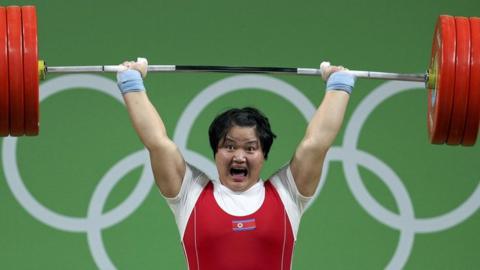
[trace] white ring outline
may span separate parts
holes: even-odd
[[[140,206],[149,193],[153,184],[153,177],[148,156],[145,150],[141,150],[124,158],[111,168],[99,182],[92,196],[87,213],[87,217],[82,218],[67,216],[55,212],[41,204],[28,190],[24,184],[17,166],[16,147],[18,138],[8,137],[3,139],[2,159],[6,181],[15,198],[30,215],[41,222],[56,229],[71,232],[86,232],[91,254],[100,269],[116,269],[106,252],[101,235],[101,230],[113,226],[129,216]],[[56,93],[77,88],[85,88],[98,91],[112,97],[123,105],[123,101],[114,82],[101,76],[89,75],[66,75],[44,82],[40,88],[40,102]],[[106,213],[101,212],[112,189],[122,178],[126,173],[140,165],[144,166],[140,179],[134,189],[124,201]]]
[[[425,88],[423,83],[394,81],[389,81],[381,85],[369,93],[356,108],[346,127],[342,146],[349,154],[344,156],[342,160],[345,176],[349,187],[357,202],[377,221],[400,231],[400,239],[395,252],[386,269],[402,269],[408,260],[413,244],[415,233],[429,233],[436,232],[450,228],[464,221],[477,211],[480,206],[480,183],[466,201],[456,208],[445,214],[436,217],[416,219],[412,202],[405,187],[398,176],[386,165],[378,167],[376,173],[389,189],[395,199],[401,215],[396,215],[377,202],[371,195],[363,184],[357,166],[359,162],[365,165],[375,167],[374,162],[380,162],[379,158],[371,159],[372,155],[368,155],[357,148],[359,135],[363,126],[368,117],[379,104],[388,98],[405,91]],[[380,177],[378,171],[380,167],[380,174],[391,175],[386,178]],[[356,162],[352,159],[352,155],[359,156]]]
[[[225,95],[239,90],[260,91],[265,91],[275,94],[296,106],[296,107],[308,123],[315,112],[316,108],[300,91],[291,85],[283,81],[276,78],[260,75],[235,75],[237,76],[228,77],[209,85],[190,101],[181,115],[177,123],[174,133],[173,139],[185,157],[193,165],[198,168],[202,168],[212,179],[218,179],[218,174],[214,163],[209,159],[202,156],[187,148],[187,140],[195,121],[202,110],[215,100]]]
[[[356,108],[346,127],[343,143],[343,147],[348,151],[356,151],[361,130],[368,117],[379,104],[389,98],[405,91],[418,90],[424,87],[423,83],[409,82],[391,81],[383,84],[376,88],[366,97],[362,101]],[[432,218],[424,218],[417,220],[409,220],[415,231],[420,232],[436,232],[447,229],[462,222],[474,213],[480,206],[480,182],[474,191],[465,202],[455,209],[445,214]],[[380,222],[396,229],[400,229],[404,226],[398,226],[405,223],[398,216],[377,203],[372,203],[374,200],[365,189],[361,193],[365,192],[365,196],[355,196],[361,206],[370,205],[372,210],[371,215]],[[395,185],[395,190],[401,190],[402,193],[400,197],[404,203],[406,199],[410,200],[405,188],[397,175],[394,179],[399,182],[396,184],[387,184],[387,186],[391,186]],[[359,177],[353,177],[354,172],[348,172],[351,178],[347,177],[350,187],[356,186],[358,188],[358,184],[352,182],[357,181],[361,182]],[[355,174],[359,175],[356,167],[351,162],[347,162],[348,167],[355,170]],[[352,193],[357,194],[353,191],[360,191],[351,187]],[[453,218],[458,218],[454,222]],[[343,171],[347,174],[347,170]]]

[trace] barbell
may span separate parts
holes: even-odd
[[[430,143],[471,146],[475,144],[480,124],[480,17],[456,17],[448,15],[440,15],[435,26],[429,67],[426,73],[416,73],[408,74],[353,70],[348,71],[360,78],[365,78],[424,82],[428,93],[427,125]],[[38,59],[37,18],[35,6],[8,6],[0,8],[0,136],[34,136],[39,134],[39,79],[45,79],[47,73],[76,73],[117,72],[121,67],[117,65],[87,66],[47,66],[44,61]],[[149,65],[148,72],[207,72],[280,74],[321,75],[320,68],[258,67],[179,65]]]

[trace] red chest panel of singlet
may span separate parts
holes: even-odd
[[[202,192],[189,218],[183,238],[183,243],[189,269],[224,270],[246,269],[250,270],[257,269],[290,269],[294,243],[292,229],[283,204],[273,185],[268,180],[265,184],[265,198],[261,207],[255,213],[245,216],[234,216],[227,213],[220,208],[213,195],[213,184],[209,182]]]

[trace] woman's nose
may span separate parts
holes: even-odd
[[[246,160],[245,153],[242,151],[239,151],[235,152],[235,153],[233,157],[233,161],[235,162],[239,162],[240,163],[245,161]]]

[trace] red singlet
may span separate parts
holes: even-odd
[[[217,203],[213,193],[213,185],[211,181],[206,185],[196,203],[194,208],[189,217],[185,232],[182,240],[189,269],[194,270],[200,269],[211,270],[219,270],[290,269],[294,244],[295,243],[291,225],[284,206],[280,197],[270,181],[265,181],[265,198],[261,207],[252,214],[244,216],[234,216],[223,211]]]

